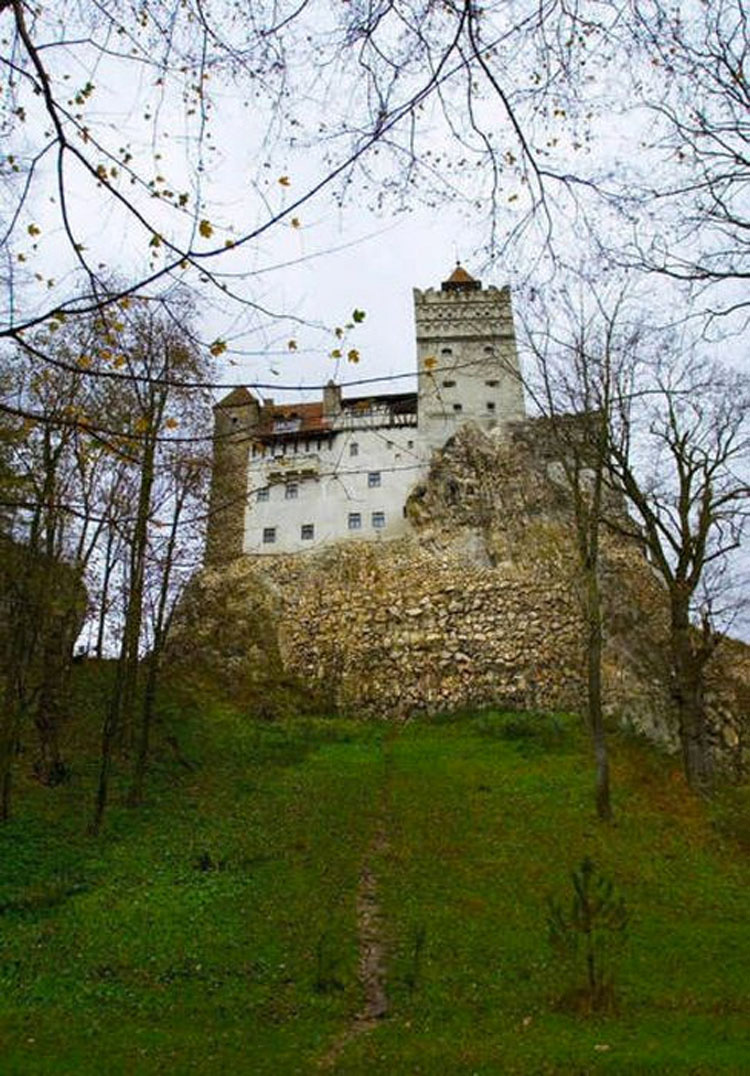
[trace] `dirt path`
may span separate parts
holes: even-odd
[[[375,868],[378,859],[387,848],[386,819],[390,780],[391,752],[391,736],[384,745],[385,776],[378,806],[377,820],[372,838],[364,855],[359,877],[355,903],[359,949],[358,974],[363,994],[362,1007],[320,1062],[320,1069],[331,1070],[346,1047],[355,1037],[372,1030],[387,1015],[389,1006],[386,989],[386,950],[382,916],[378,898],[378,881]]]

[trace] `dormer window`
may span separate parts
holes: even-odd
[[[301,418],[295,414],[275,419],[273,423],[273,428],[274,432],[295,432],[301,427]]]

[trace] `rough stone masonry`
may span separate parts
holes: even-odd
[[[187,670],[198,667],[245,707],[268,713],[274,683],[285,678],[341,712],[392,719],[482,705],[525,709],[581,709],[584,701],[583,628],[577,594],[576,561],[565,488],[552,454],[546,450],[541,420],[521,422],[499,437],[468,424],[434,457],[428,474],[406,502],[411,533],[390,542],[342,543],[305,556],[239,557],[223,567],[207,568],[197,577],[183,607],[172,647],[173,660]],[[605,700],[610,715],[670,747],[676,746],[666,658],[667,612],[663,587],[636,542],[607,533],[603,541],[601,558],[606,630],[604,662]],[[717,745],[731,753],[741,749],[750,680],[750,648],[734,643],[719,647],[708,678]]]

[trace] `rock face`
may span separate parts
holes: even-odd
[[[314,555],[236,559],[227,569],[206,569],[196,581],[177,631],[174,657],[214,670],[217,681],[259,698],[272,676],[287,676],[340,711],[390,718],[488,704],[522,709],[581,708],[584,700],[584,649],[575,555],[564,486],[540,424],[525,422],[500,441],[467,426],[435,457],[428,478],[414,490],[406,506],[413,532],[406,538],[384,543],[344,543]],[[607,630],[604,663],[606,705],[612,715],[670,746],[676,746],[666,663],[667,618],[663,587],[635,541],[605,534],[600,555]],[[713,676],[716,709],[725,740],[738,736],[737,691],[728,687],[728,670],[716,658]],[[740,645],[730,664],[745,667],[740,680],[750,684],[748,648]]]

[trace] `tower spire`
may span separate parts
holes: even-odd
[[[481,290],[481,282],[471,276],[462,265],[459,259],[457,259],[456,267],[447,280],[443,281],[440,289],[445,292],[460,292]]]

